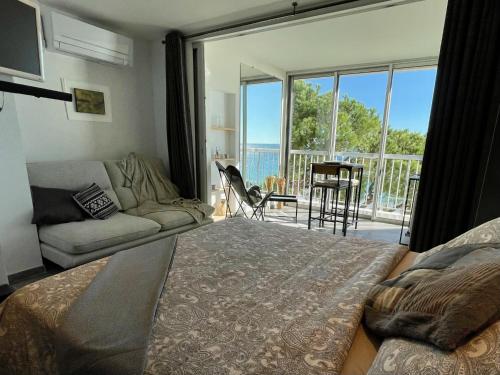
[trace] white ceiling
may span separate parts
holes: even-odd
[[[255,66],[255,62],[261,62],[260,70],[265,66],[272,67],[282,71],[297,71],[311,69],[358,65],[438,56],[440,48],[446,10],[447,0],[424,0],[424,1],[315,22],[218,41],[207,42],[205,46],[206,56],[237,56],[242,63],[249,63]]]
[[[201,31],[211,27],[278,12],[292,10],[292,0],[166,0],[39,0],[42,3],[93,21],[149,39],[157,38],[170,29],[178,29],[186,33]],[[314,4],[325,3],[325,0],[298,0],[299,7]]]

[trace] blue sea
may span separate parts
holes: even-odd
[[[263,186],[265,177],[270,176],[279,176],[279,152],[280,144],[265,144],[249,143],[247,146],[246,177],[247,185],[256,185]],[[253,149],[259,149],[257,150],[251,150]]]

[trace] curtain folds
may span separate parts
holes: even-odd
[[[184,42],[182,34],[176,30],[167,34],[165,40],[166,64],[166,116],[169,162],[170,166],[171,180],[179,187],[181,196],[190,199],[196,197],[195,163],[194,160],[192,132],[188,93]]]
[[[447,241],[473,227],[481,198],[489,159],[498,120],[498,113],[500,106],[500,0],[449,0],[439,61],[436,85],[415,213],[410,246],[411,251],[425,251],[436,245]]]

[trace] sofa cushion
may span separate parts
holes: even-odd
[[[148,236],[160,232],[161,226],[154,221],[121,213],[117,213],[105,221],[93,219],[86,220],[82,222],[67,223],[48,226],[43,227],[39,229],[39,237],[41,241],[68,253],[75,254],[79,254],[86,253]]]
[[[193,223],[195,222],[194,218],[189,214],[183,211],[166,211],[162,212],[156,212],[148,214],[142,217],[152,220],[161,225],[161,230],[164,231],[169,230]]]
[[[39,162],[27,164],[27,169],[30,185],[51,188],[55,188],[80,191],[86,188],[93,183],[99,185],[121,210],[122,208],[115,192],[112,187],[110,179],[102,161],[58,161],[56,162]]]

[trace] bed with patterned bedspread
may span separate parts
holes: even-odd
[[[242,219],[233,219],[203,227],[178,236],[175,258],[157,308],[147,351],[144,374],[151,375],[225,374],[229,375],[340,374],[363,313],[363,305],[371,286],[385,278],[404,256],[406,249],[387,243],[337,236]],[[105,258],[53,276],[22,288],[0,305],[0,372],[11,374],[58,374],[54,337],[67,312],[109,260]]]

